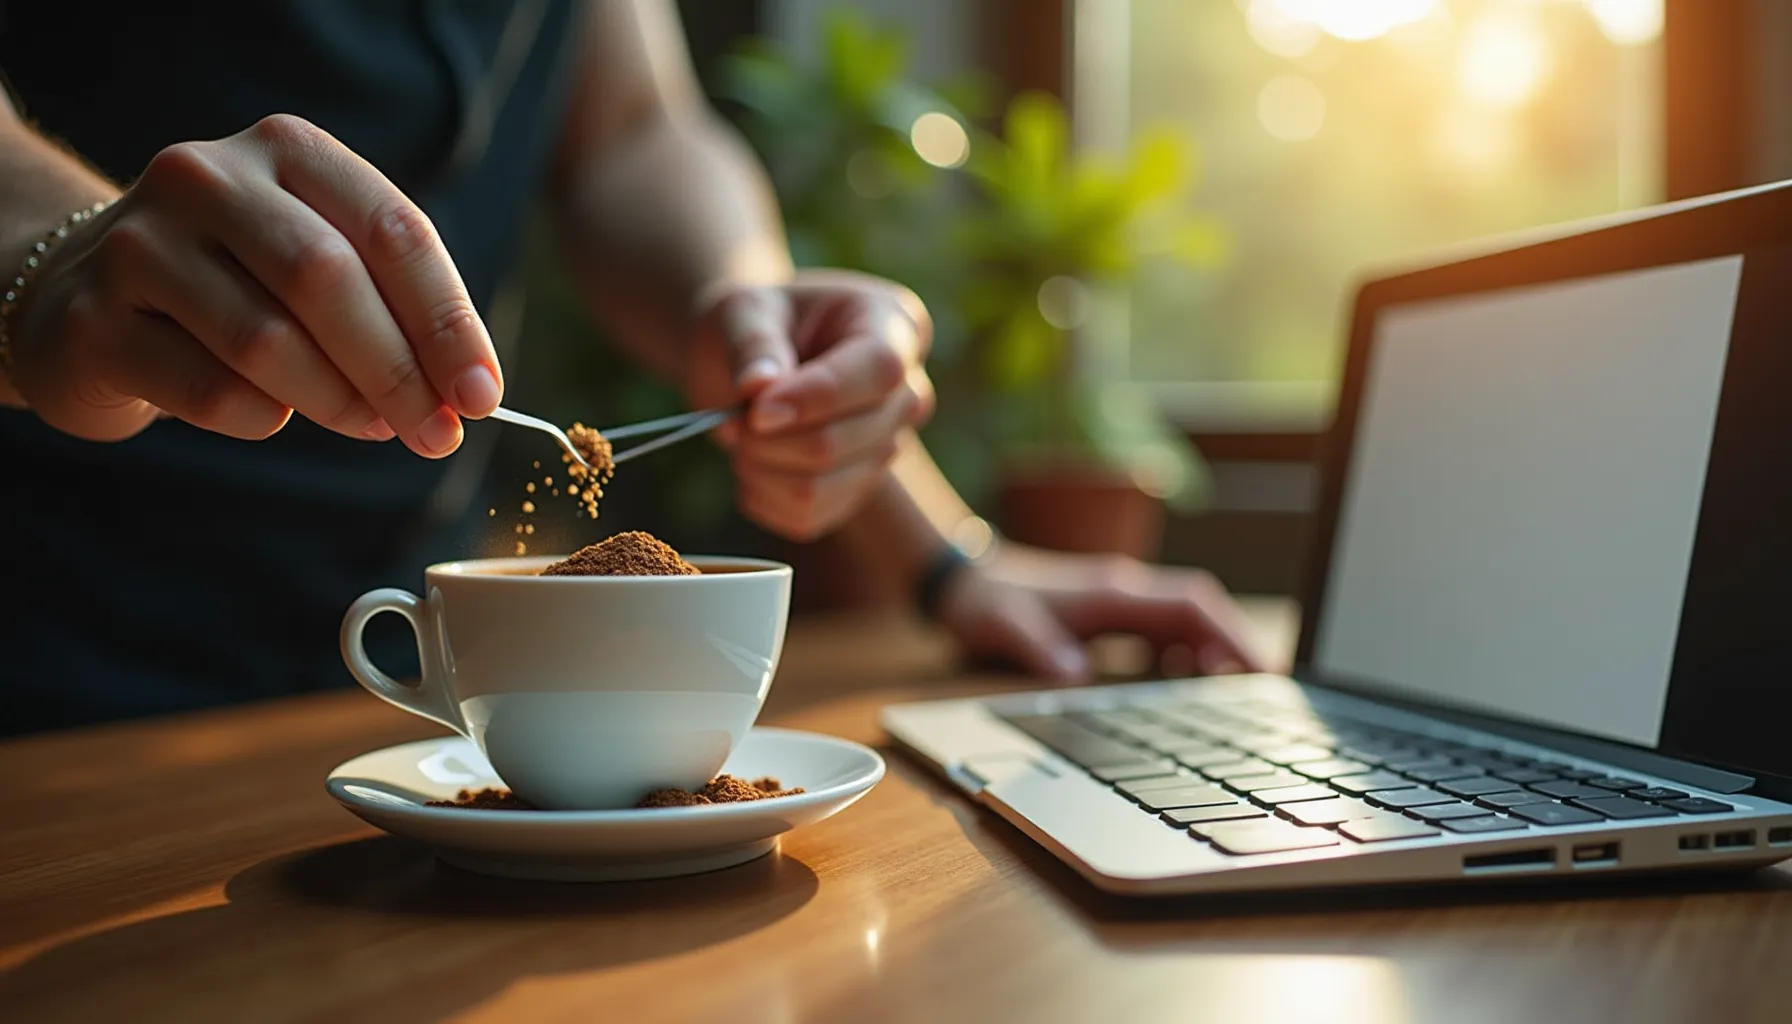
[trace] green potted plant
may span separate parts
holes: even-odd
[[[1102,355],[1102,342],[1116,329],[1104,310],[1124,309],[1128,289],[1148,261],[1169,259],[1195,273],[1218,263],[1225,236],[1214,222],[1187,209],[1188,147],[1170,131],[1144,133],[1122,157],[1073,152],[1064,109],[1050,96],[1031,93],[1015,97],[1005,113],[1002,137],[980,136],[967,166],[978,197],[957,228],[968,268],[957,298],[975,353],[973,364],[986,404],[991,439],[1000,453],[999,520],[1012,537],[1055,548],[1153,554],[1159,542],[1164,502],[1194,508],[1205,494],[1208,475],[1192,444],[1162,420],[1150,401]]]

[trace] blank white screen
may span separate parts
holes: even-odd
[[[1389,308],[1378,317],[1315,647],[1315,667],[1360,681],[1652,747],[1659,736],[1742,263],[1733,257]]]

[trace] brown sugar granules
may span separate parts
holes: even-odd
[[[696,792],[677,789],[665,789],[652,791],[636,804],[637,808],[652,808],[690,806],[753,801],[800,794],[806,791],[801,787],[784,789],[777,778],[763,777],[752,782],[727,774],[721,774]]]
[[[476,792],[461,789],[454,800],[440,801],[429,801],[426,806],[490,810],[533,810],[532,805],[526,803],[509,791],[492,788],[484,788]]]
[[[674,549],[643,531],[630,531],[615,535],[599,543],[579,549],[570,556],[543,569],[541,576],[655,576],[700,574],[700,570],[683,559]]]
[[[784,789],[778,779],[767,776],[751,782],[723,773],[695,792],[678,789],[663,789],[650,792],[636,804],[637,809],[703,805],[751,801],[800,794],[806,791],[800,787]],[[426,806],[466,809],[527,811],[536,809],[507,790],[485,788],[475,792],[462,788],[454,800],[429,801]]]
[[[568,492],[577,499],[583,511],[594,520],[598,517],[598,505],[603,493],[603,488],[612,478],[615,466],[612,460],[613,450],[611,442],[595,429],[576,422],[567,432],[568,437],[591,468],[587,469],[574,461],[570,455],[563,453],[561,457],[573,482]],[[552,487],[552,478],[548,477],[546,485]]]

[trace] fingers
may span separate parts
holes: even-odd
[[[150,308],[164,312],[241,377],[259,387],[265,394],[318,424],[348,436],[383,441],[395,436],[392,430],[325,355],[302,326],[227,254],[206,252],[184,235],[121,230],[108,240],[111,258],[136,263],[127,271]]]
[[[1128,559],[1115,559],[1102,567],[1097,585],[1081,589],[1067,599],[1062,609],[1068,624],[1078,635],[1089,636],[1104,632],[1131,632],[1152,641],[1159,649],[1184,647],[1193,653],[1198,670],[1207,673],[1235,670],[1262,671],[1266,663],[1253,644],[1246,622],[1221,584],[1205,571],[1152,569]]]
[[[797,357],[791,338],[791,310],[788,297],[780,290],[771,288],[744,288],[732,292],[720,301],[714,313],[738,398],[751,398],[772,381],[796,368]]]
[[[879,406],[890,394],[911,381],[912,372],[921,366],[926,348],[917,323],[894,301],[873,301],[854,296],[855,309],[843,317],[837,340],[792,373],[768,385],[754,400],[748,423],[755,432],[787,431],[834,420]]]
[[[492,343],[452,260],[430,219],[377,169],[319,129],[297,118],[273,117],[258,125],[256,133],[274,156],[281,185],[323,217],[354,248],[436,393],[461,415],[483,417],[499,404],[502,394],[501,373]]]
[[[783,433],[770,436],[752,433],[731,435],[728,442],[733,444],[736,457],[741,463],[794,473],[826,473],[860,461],[874,461],[887,466],[897,453],[899,432],[915,423],[921,399],[906,389],[892,396],[882,405],[866,413],[797,433]]]
[[[1018,665],[1031,673],[1068,684],[1086,679],[1090,663],[1079,641],[1059,622],[1041,596],[1022,588],[998,584],[974,572],[960,572],[947,585],[938,608],[940,619],[968,653]]]
[[[859,462],[827,474],[816,475],[758,468],[746,471],[737,470],[737,504],[748,517],[763,527],[790,540],[809,542],[829,532],[850,516],[864,497],[885,478],[885,468],[880,462]]]
[[[139,398],[195,426],[247,440],[261,440],[280,430],[290,417],[292,411],[238,375],[171,319],[134,312],[128,332],[115,338],[108,362],[107,386],[121,394]]]

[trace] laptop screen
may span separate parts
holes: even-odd
[[[1783,211],[1792,188],[1745,203],[1725,203],[1371,283],[1361,294],[1322,502],[1318,550],[1300,656],[1302,674],[1318,681],[1563,729],[1761,774],[1792,777],[1792,680],[1792,395],[1792,253]]]

